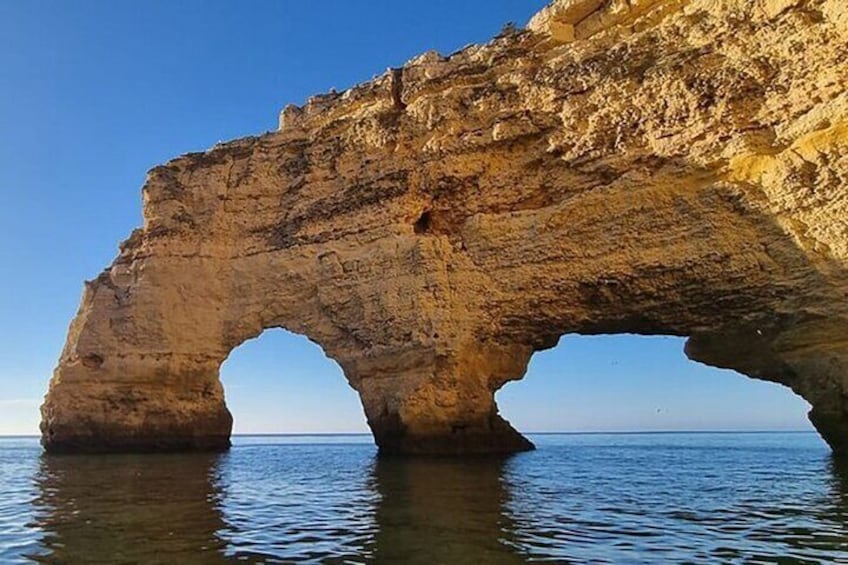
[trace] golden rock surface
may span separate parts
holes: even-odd
[[[689,336],[685,352],[694,360],[787,385],[812,404],[811,420],[835,451],[848,452],[848,13],[844,0],[560,0],[534,17],[526,30],[507,30],[492,41],[445,57],[432,51],[347,92],[323,95],[282,111],[279,131],[217,145],[207,152],[188,154],[150,171],[144,190],[144,226],[123,243],[114,264],[87,285],[42,410],[43,443],[50,451],[221,448],[228,446],[232,419],[225,405],[217,370],[234,348],[270,327],[306,335],[341,365],[351,386],[358,391],[377,442],[383,452],[505,452],[533,447],[498,415],[493,393],[507,381],[521,379],[533,352],[552,347],[563,334],[633,333]]]

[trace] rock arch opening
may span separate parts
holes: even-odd
[[[227,406],[233,417],[233,435],[362,433],[369,431],[357,393],[349,385],[340,366],[325,355],[320,347],[303,336],[278,328],[272,328],[234,348],[221,366],[220,374]]]
[[[562,337],[556,347],[534,354],[522,383],[510,383],[497,393],[498,405],[503,416],[524,432],[646,432],[669,431],[796,431],[813,429],[807,417],[810,405],[785,386],[749,378],[734,371],[714,368],[687,359],[683,352],[685,339],[671,336],[648,336],[628,334],[602,335],[570,334]]]

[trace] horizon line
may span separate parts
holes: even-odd
[[[527,431],[522,433],[526,435],[618,435],[681,434],[759,434],[790,433],[794,434],[803,433],[817,433],[816,430],[800,429],[758,429],[756,430],[633,430],[595,431]],[[258,433],[233,433],[230,437],[281,437],[326,436],[373,436],[372,432],[260,432]],[[0,438],[41,438],[40,434],[0,434]]]

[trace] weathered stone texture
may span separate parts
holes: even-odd
[[[268,328],[280,327],[308,336],[341,365],[351,386],[358,390],[379,446],[387,452],[511,451],[531,446],[499,416],[492,396],[505,382],[522,378],[532,352],[555,345],[562,334],[631,333],[690,336],[686,351],[692,359],[787,385],[813,405],[811,419],[834,449],[848,452],[848,25],[844,0],[568,0],[552,3],[523,30],[445,57],[431,52],[347,92],[314,97],[302,108],[290,106],[281,115],[279,131],[219,145],[206,152],[185,155],[150,171],[144,190],[144,226],[123,243],[115,263],[87,286],[42,410],[44,443],[48,449],[145,449],[227,446],[231,425],[217,371],[232,349]]]

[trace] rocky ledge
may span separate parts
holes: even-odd
[[[563,334],[637,333],[688,336],[686,352],[692,359],[788,386],[812,405],[811,420],[835,451],[848,452],[848,45],[848,13],[842,0],[560,0],[546,8],[523,30],[508,29],[489,43],[444,56],[432,51],[347,92],[323,95],[282,111],[279,131],[218,145],[206,152],[185,155],[150,171],[143,191],[145,224],[124,242],[114,263],[87,285],[43,406],[43,444],[50,451],[213,449],[228,447],[232,422],[218,377],[219,367],[235,347],[270,327],[306,335],[337,361],[360,398],[382,452],[413,453],[509,452],[533,447],[498,414],[493,394],[508,381],[522,378],[532,353],[554,346]]]

